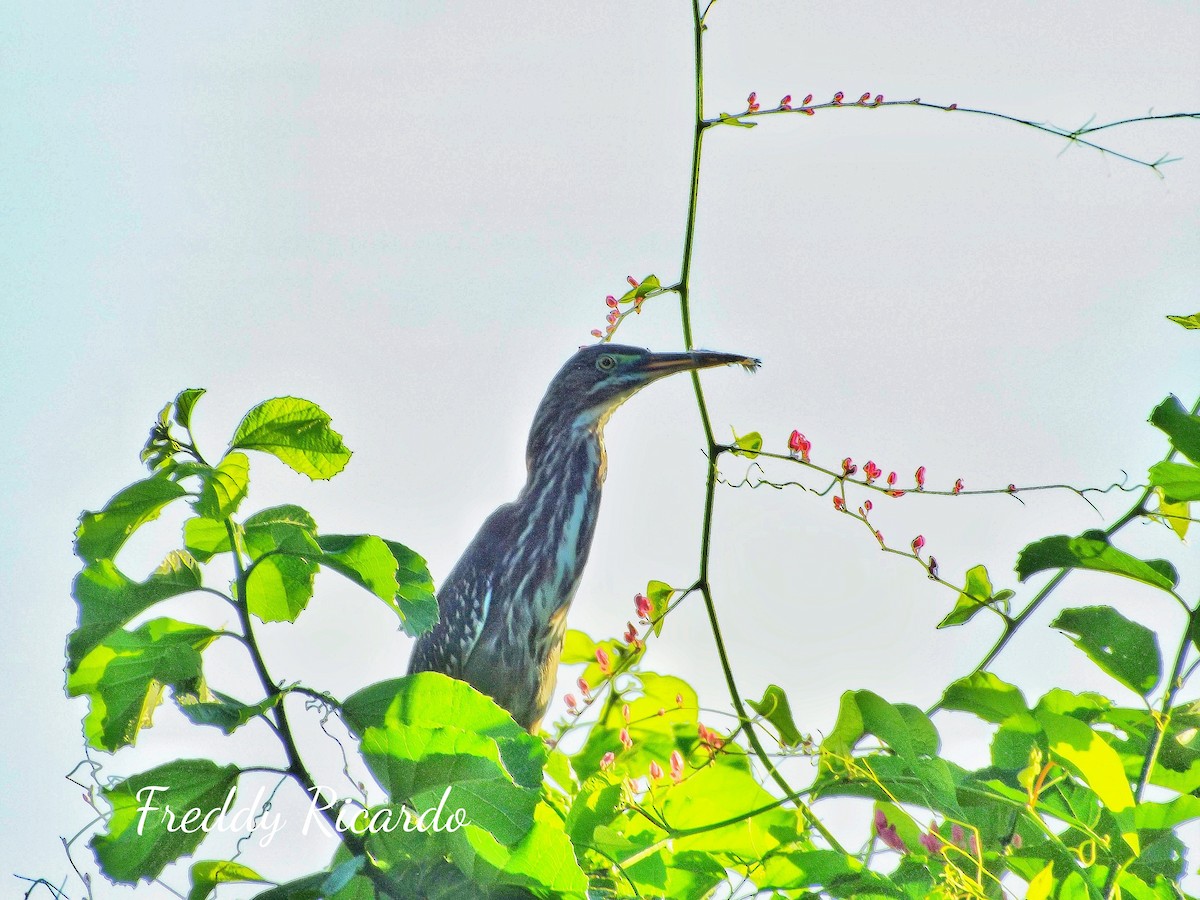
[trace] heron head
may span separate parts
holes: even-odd
[[[659,353],[631,346],[599,343],[582,348],[567,361],[551,382],[536,416],[531,442],[538,432],[569,426],[597,427],[602,425],[617,407],[643,387],[670,374],[736,363],[751,371],[761,365],[759,360],[742,355],[703,350]]]

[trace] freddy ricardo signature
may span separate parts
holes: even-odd
[[[137,791],[135,797],[141,804],[138,808],[137,834],[142,835],[145,828],[165,827],[166,831],[190,834],[217,831],[260,833],[258,843],[265,848],[287,823],[283,816],[265,804],[265,789],[260,787],[252,804],[234,811],[233,804],[236,788],[231,787],[222,806],[207,809],[200,807],[176,808],[167,803],[167,786],[148,785]],[[409,807],[381,807],[371,812],[351,802],[341,803],[334,817],[333,829],[341,834],[352,830],[358,833],[389,833],[399,828],[407,832],[453,832],[470,823],[463,808],[447,808],[452,787],[447,786],[437,804],[419,812]],[[338,801],[336,792],[326,787],[316,787],[301,829],[301,835],[307,835],[312,827],[328,837],[334,833],[324,813],[333,809]]]

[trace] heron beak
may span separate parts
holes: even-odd
[[[723,365],[740,365],[752,372],[762,364],[760,360],[742,355],[703,350],[689,352],[671,353],[658,353],[645,358],[639,369],[646,374],[647,380],[653,380],[679,372],[696,370]]]

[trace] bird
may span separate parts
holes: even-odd
[[[415,642],[408,674],[433,671],[467,682],[508,711],[520,726],[536,734],[554,691],[559,660],[566,631],[566,615],[577,590],[593,540],[607,464],[602,430],[615,410],[644,386],[672,374],[735,363],[753,372],[761,361],[747,356],[711,351],[655,352],[631,346],[604,343],[582,347],[562,367],[550,383],[533,419],[526,448],[527,479],[516,500],[501,505],[486,519],[438,590],[439,622]]]

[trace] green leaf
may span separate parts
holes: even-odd
[[[194,502],[194,508],[199,516],[214,520],[222,520],[234,514],[243,499],[247,496],[249,488],[249,460],[244,453],[231,452],[222,459],[218,466],[205,473],[199,498]]]
[[[833,850],[807,850],[773,856],[766,865],[763,883],[777,890],[796,891],[808,888],[818,889],[837,897],[873,898],[884,897],[904,897],[904,893],[885,876],[872,871],[856,858]]]
[[[1191,520],[1190,506],[1188,501],[1177,502],[1172,500],[1160,486],[1156,491],[1159,503],[1158,513],[1166,523],[1176,534],[1181,540],[1185,539]]]
[[[220,633],[210,629],[160,617],[132,631],[119,630],[110,634],[84,657],[67,678],[67,696],[89,696],[89,712],[84,721],[85,735],[92,746],[110,751],[135,742],[139,730],[150,725],[153,711],[161,701],[164,687],[169,685],[176,694],[206,696],[201,670],[201,653]]]
[[[218,884],[233,882],[267,882],[264,878],[252,869],[240,863],[226,860],[219,861],[207,860],[193,863],[191,867],[191,877],[192,887],[186,900],[206,900]]]
[[[1182,463],[1163,461],[1151,467],[1149,471],[1150,484],[1161,490],[1165,495],[1175,501],[1189,501],[1200,500],[1200,467]]]
[[[728,125],[746,128],[751,128],[756,127],[757,123],[752,121],[743,121],[736,116],[722,112],[714,124]]]
[[[650,612],[649,616],[655,636],[660,636],[665,619],[665,615],[669,607],[669,602],[676,590],[662,581],[652,580],[647,583],[646,596],[650,603]]]
[[[195,590],[202,585],[202,577],[194,560],[184,552],[172,551],[148,579],[142,582],[133,581],[120,572],[111,560],[104,559],[91,563],[80,572],[74,582],[73,595],[79,607],[79,625],[68,637],[67,647],[68,667],[73,672],[82,659],[112,632],[122,627],[140,613],[162,600]]]
[[[1200,312],[1189,316],[1166,315],[1166,317],[1171,321],[1176,323],[1189,330],[1200,329]]]
[[[1136,854],[1139,849],[1137,834],[1133,827],[1133,808],[1135,803],[1130,785],[1119,757],[1114,749],[1097,733],[1086,724],[1074,718],[1039,710],[1035,716],[1047,735],[1051,753],[1058,761],[1084,781],[1122,826],[1122,836]]]
[[[1013,592],[1005,589],[994,595],[991,581],[985,566],[977,565],[966,572],[966,583],[951,612],[939,623],[938,628],[950,627],[965,624],[977,613],[988,605],[1003,603],[1013,596]]]
[[[1126,618],[1113,608],[1104,606],[1064,609],[1050,626],[1069,633],[1074,644],[1082,650],[1104,671],[1137,693],[1147,697],[1158,684],[1162,673],[1162,659],[1156,636],[1150,629]]]
[[[775,727],[783,744],[790,747],[798,746],[802,742],[803,738],[795,724],[786,693],[776,685],[772,684],[767,687],[761,700],[757,702],[747,699],[747,704],[757,713],[762,716]]]
[[[969,712],[988,722],[999,724],[1014,716],[1028,716],[1029,708],[1020,690],[989,672],[979,672],[954,681],[946,690],[940,705],[945,709]]]
[[[761,450],[763,441],[761,434],[758,432],[753,432],[740,436],[731,428],[734,438],[734,442],[736,449],[730,449],[734,455],[745,456],[750,459],[755,459]]]
[[[311,515],[301,507],[289,504],[265,509],[248,517],[243,524],[246,547],[251,558],[256,559],[274,550],[301,557],[311,557],[314,563],[324,553],[316,538],[316,524]]]
[[[657,276],[651,274],[646,276],[640,281],[636,287],[633,287],[620,297],[618,302],[625,303],[644,297],[651,291],[658,290],[661,286],[660,281]]]
[[[590,846],[597,827],[610,825],[620,814],[623,808],[622,798],[623,790],[621,779],[606,773],[597,773],[582,784],[572,803],[565,821],[565,830],[575,845]]]
[[[1189,413],[1176,396],[1170,395],[1152,411],[1149,422],[1167,434],[1173,448],[1195,464],[1200,465],[1200,417]]]
[[[129,536],[142,525],[157,518],[163,507],[187,493],[184,488],[163,475],[156,475],[128,486],[112,497],[101,512],[83,512],[76,532],[75,553],[88,564],[101,559],[113,559]]]
[[[192,412],[197,401],[206,391],[202,389],[185,389],[178,394],[174,402],[174,419],[182,428],[190,429],[190,424]]]
[[[257,560],[249,572],[246,584],[246,600],[249,611],[264,622],[294,622],[312,597],[314,579],[318,567],[316,562],[296,556],[284,555],[273,555]]]
[[[221,767],[206,759],[185,759],[173,761],[129,778],[100,792],[113,811],[105,832],[94,837],[90,842],[105,876],[119,883],[134,885],[141,879],[155,879],[166,866],[180,857],[194,852],[206,835],[200,826],[207,816],[211,825],[225,806],[231,806],[240,769],[233,765]],[[180,827],[184,823],[192,833],[187,833]]]
[[[908,704],[892,704],[870,691],[861,690],[842,693],[836,725],[822,744],[822,749],[842,758],[848,757],[861,738],[867,734],[874,734],[909,764],[915,764],[919,756],[928,756],[936,754],[939,744],[937,732],[928,718],[917,708]]]
[[[265,698],[254,705],[246,704],[220,692],[212,691],[212,700],[201,700],[193,695],[176,696],[176,702],[182,713],[194,724],[215,726],[227,735],[275,705],[279,696]]]
[[[319,560],[320,564],[336,571],[363,587],[385,602],[399,613],[395,600],[398,589],[396,577],[397,560],[381,538],[371,535],[318,535],[317,542],[323,552]]]
[[[398,585],[395,597],[397,611],[401,618],[401,624],[405,632],[415,638],[433,630],[439,620],[439,609],[434,590],[433,582],[425,559],[405,545],[385,539],[385,544],[395,559],[397,564],[395,576]]]
[[[1165,560],[1140,560],[1112,546],[1103,532],[1092,530],[1074,538],[1063,535],[1047,537],[1026,546],[1019,555],[1016,570],[1021,582],[1037,572],[1049,569],[1065,569],[1080,568],[1122,575],[1165,590],[1172,590],[1178,582],[1178,576],[1173,566]]]
[[[351,452],[344,444],[340,435],[329,427],[331,419],[320,407],[310,401],[291,397],[283,397],[265,401],[254,408],[242,419],[231,442],[231,449],[252,449],[272,454],[294,470],[315,480],[329,479],[341,471],[350,459]]]
[[[366,857],[356,855],[336,866],[322,884],[321,891],[324,896],[335,894],[347,885],[363,868],[366,862]]]
[[[394,800],[409,800],[417,810],[437,806],[447,790],[446,810],[462,808],[468,821],[487,830],[503,843],[513,844],[532,829],[546,755],[542,742],[517,725],[509,714],[471,686],[438,673],[426,672],[373,685],[349,697],[343,706],[344,721],[362,738],[361,752],[374,776]]]
[[[201,563],[208,563],[215,555],[230,551],[229,534],[224,522],[195,516],[185,521],[183,531],[185,548]]]
[[[560,664],[568,664],[589,663],[593,661],[597,643],[585,633],[576,629],[568,629],[565,635],[563,649],[560,658]]]

